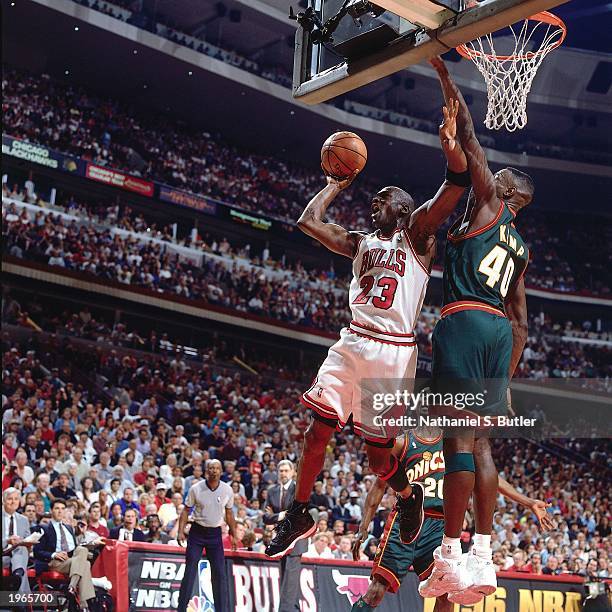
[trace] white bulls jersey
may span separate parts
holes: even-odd
[[[400,432],[390,423],[380,423],[373,417],[382,415],[373,404],[377,396],[402,390],[412,391],[416,371],[418,351],[413,331],[425,295],[429,274],[418,259],[405,231],[396,231],[390,238],[384,238],[374,232],[361,238],[353,264],[354,277],[350,287],[350,305],[353,319],[348,327],[341,330],[339,340],[329,349],[328,354],[311,386],[302,396],[302,402],[314,412],[314,416],[330,426],[342,427],[352,418],[354,432],[372,442],[389,444]]]
[[[352,319],[351,328],[358,332],[358,326],[384,332],[379,339],[388,340],[395,333],[398,341],[403,335],[411,335],[422,306],[429,278],[429,274],[416,255],[406,231],[397,229],[390,238],[381,237],[379,232],[367,234],[361,239],[353,264],[353,278],[350,285],[349,296]],[[366,334],[372,333],[364,330]]]

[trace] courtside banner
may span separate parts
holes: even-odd
[[[210,215],[216,215],[217,211],[217,207],[216,203],[206,198],[181,190],[176,189],[163,185],[159,185],[159,199],[163,201],[197,210]]]
[[[151,612],[155,610],[176,610],[180,585],[184,572],[184,550],[170,546],[123,543],[121,549],[128,554],[127,582],[120,587],[131,612]],[[508,574],[499,577],[498,590],[476,606],[455,606],[454,612],[581,612],[585,590],[582,579],[572,576],[527,578],[520,574]],[[301,570],[298,578],[300,595],[299,606],[301,612],[348,612],[359,597],[365,594],[369,585],[370,564],[327,560],[314,560],[303,558]],[[230,609],[237,612],[274,612],[279,609],[281,594],[280,563],[254,553],[233,553],[226,551],[226,566],[229,585]],[[381,612],[395,612],[400,609],[415,612],[433,612],[435,600],[423,600],[417,593],[418,580],[414,574],[408,574],[397,594],[388,594],[377,609]],[[205,557],[199,563],[198,576],[191,595],[194,610],[214,610],[209,563]]]
[[[88,163],[86,169],[85,176],[90,179],[109,185],[113,186],[148,197],[152,197],[154,193],[154,183],[111,169]]]
[[[2,135],[2,154],[44,166],[48,168],[60,170],[65,172],[82,174],[85,164],[79,159],[57,152],[42,145],[23,141],[6,135]]]

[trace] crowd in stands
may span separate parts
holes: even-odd
[[[5,253],[66,269],[94,275],[102,279],[145,288],[226,307],[234,310],[270,317],[285,322],[317,329],[338,329],[347,320],[346,295],[335,290],[333,285],[304,280],[287,272],[273,279],[260,267],[241,265],[228,258],[204,257],[201,266],[196,266],[159,244],[135,235],[123,236],[113,233],[111,229],[98,229],[91,225],[65,221],[61,216],[41,210],[31,220],[27,212],[8,207],[3,210],[3,230]],[[217,244],[222,254],[224,245],[222,241]]]
[[[284,61],[277,59],[271,63],[260,60],[256,61],[228,48],[232,44],[218,37],[216,46],[202,37],[197,37],[170,26],[167,18],[158,14],[157,21],[151,24],[148,18],[142,19],[134,10],[134,2],[119,0],[112,2],[94,0],[73,0],[79,4],[85,5],[118,19],[152,31],[173,42],[260,76],[288,88],[293,87],[292,68],[292,61],[288,55]],[[612,160],[612,154],[606,151],[572,147],[538,142],[530,138],[520,141],[496,132],[495,136],[487,134],[478,134],[481,141],[485,146],[504,151],[600,164],[609,164]],[[439,124],[429,116],[425,116],[415,107],[390,110],[370,106],[350,100],[336,102],[346,111],[398,125],[437,134]]]
[[[223,462],[223,478],[235,491],[234,513],[240,521],[238,548],[262,552],[272,535],[272,526],[265,523],[267,489],[278,480],[276,467],[281,459],[296,461],[307,416],[298,403],[299,390],[288,383],[266,386],[258,379],[205,364],[195,372],[180,355],[172,359],[156,356],[140,361],[113,349],[97,353],[64,344],[61,348],[36,337],[18,341],[6,333],[2,336],[3,368],[3,488],[14,486],[22,492],[21,507],[33,527],[49,521],[49,505],[56,496],[68,499],[68,520],[104,536],[113,527],[138,527],[148,541],[172,543],[176,539],[177,517],[189,488],[202,479],[207,459],[216,457]],[[549,574],[573,573],[584,576],[608,577],[610,543],[609,472],[608,459],[602,441],[567,441],[550,450],[518,439],[497,442],[496,455],[504,476],[525,494],[550,502],[557,529],[550,533],[539,533],[532,512],[499,498],[493,539],[494,559],[500,569]],[[332,439],[326,464],[314,489],[310,504],[318,522],[318,534],[311,539],[308,556],[348,559],[367,493],[373,482],[361,440],[346,431]],[[376,514],[361,559],[372,558],[395,497],[388,491]],[[74,380],[82,368],[104,374],[105,388],[93,381],[77,384]],[[465,523],[464,543],[468,543],[474,527],[469,519]]]
[[[141,110],[137,115],[118,102],[97,97],[74,85],[8,70],[3,74],[3,95],[4,129],[6,133],[93,161],[202,194],[251,210],[294,223],[306,203],[323,184],[321,173],[275,158],[241,150],[223,141],[219,136],[186,127],[161,116],[149,116]],[[518,225],[531,249],[532,261],[525,278],[529,285],[557,291],[584,291],[596,294],[610,293],[608,271],[612,258],[609,248],[602,253],[598,245],[610,243],[609,226],[591,218],[578,219],[564,215],[554,218],[542,211],[530,210],[525,221],[519,218]],[[351,229],[361,229],[370,227],[369,203],[371,196],[381,185],[361,177],[347,190],[342,192],[328,212],[329,219]],[[418,203],[433,195],[431,190],[419,185],[410,187]]]
[[[246,247],[233,248],[225,238],[196,239],[193,246],[209,255],[204,257],[200,267],[184,260],[180,254],[169,251],[162,245],[173,240],[168,228],[151,228],[143,217],[129,210],[111,206],[105,209],[103,217],[77,205],[65,209],[74,214],[71,221],[42,208],[34,213],[12,204],[3,207],[3,252],[13,256],[96,276],[100,278],[229,308],[241,312],[270,317],[285,322],[335,333],[350,320],[345,287],[349,279],[334,277],[331,272],[307,271],[299,263],[273,277],[279,263],[270,259],[269,252],[252,258]],[[610,344],[585,343],[578,340],[607,339],[605,335],[590,330],[591,322],[566,329],[534,315],[530,327],[531,336],[517,376],[529,378],[595,378],[610,379]],[[431,355],[431,332],[439,312],[423,312],[415,328],[422,355]],[[128,230],[130,235],[112,234],[115,226]],[[191,237],[181,240],[183,246],[192,246]],[[152,237],[158,238],[160,242],[151,242]]]

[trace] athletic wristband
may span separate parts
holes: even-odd
[[[469,170],[462,172],[458,173],[451,170],[447,167],[445,176],[446,180],[457,186],[464,187],[471,187],[471,179],[470,175]]]

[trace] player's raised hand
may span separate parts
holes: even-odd
[[[514,410],[512,406],[512,399],[511,390],[509,386],[507,389],[506,397],[507,403],[508,415],[512,417],[516,416],[516,412]]]
[[[449,105],[443,107],[443,122],[439,127],[439,134],[442,145],[447,150],[452,151],[455,149],[456,143],[456,137],[457,129],[456,120],[459,109],[459,104],[458,100],[451,98],[449,101]]]
[[[368,534],[360,531],[356,534],[352,549],[353,561],[360,561],[360,550],[363,543],[367,537]]]
[[[345,178],[340,179],[330,175],[324,172],[327,180],[327,184],[336,186],[339,190],[343,190],[349,187],[359,173],[359,170],[355,170],[352,174]]]
[[[540,527],[542,531],[550,531],[556,529],[555,525],[547,511],[547,508],[551,507],[551,504],[540,500],[535,500],[530,508],[537,518]]]

